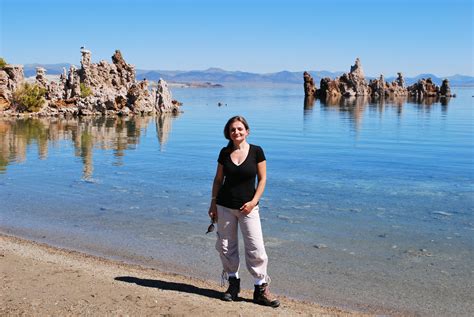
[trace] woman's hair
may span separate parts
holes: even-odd
[[[230,125],[235,122],[237,121],[241,122],[244,126],[246,130],[249,130],[249,126],[245,118],[241,116],[234,116],[228,120],[224,128],[224,135],[227,140],[229,140],[229,142],[227,146],[228,149],[232,149],[233,147],[233,141],[231,140],[230,133]]]

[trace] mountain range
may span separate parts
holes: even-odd
[[[138,80],[145,78],[151,81],[156,81],[162,78],[168,82],[173,83],[210,82],[217,84],[293,84],[303,84],[303,71],[296,72],[284,71],[266,74],[237,71],[229,71],[218,68],[211,68],[204,70],[178,71],[152,70],[136,69],[136,76]],[[431,78],[436,85],[440,85],[443,79],[447,78],[452,86],[474,86],[474,77],[458,74],[446,77],[439,77],[434,74],[420,74],[414,77],[405,77],[406,84],[410,85],[422,78]],[[28,64],[24,66],[25,77],[35,76],[35,68],[40,66],[46,69],[46,73],[50,75],[60,75],[64,66],[68,70],[71,64],[63,63],[57,64]],[[314,71],[307,71],[312,75],[316,83],[319,84],[321,78],[328,77],[332,79],[342,75],[342,71],[333,72],[327,71]],[[385,77],[385,81],[392,82],[397,77]],[[366,80],[374,78],[367,76]]]

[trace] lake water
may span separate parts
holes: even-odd
[[[363,100],[326,104],[304,101],[303,87],[237,87],[217,89],[173,89],[173,96],[182,102],[183,113],[177,116],[114,119],[110,118],[0,120],[0,231],[59,246],[213,280],[220,281],[221,265],[214,247],[215,235],[204,235],[209,222],[207,214],[218,152],[226,143],[222,131],[227,118],[237,114],[246,116],[251,128],[249,142],[263,146],[267,159],[268,177],[267,188],[261,202],[262,227],[270,260],[269,268],[274,292],[323,304],[387,313],[400,313],[439,316],[473,314],[474,212],[474,114],[472,89],[454,88],[457,97],[446,101],[426,100],[421,103],[398,100],[370,104]],[[252,281],[241,258],[243,287],[252,288]]]

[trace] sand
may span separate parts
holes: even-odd
[[[277,309],[256,305],[251,302],[252,294],[250,290],[242,292],[240,301],[232,302],[224,302],[219,299],[224,288],[214,282],[163,272],[153,269],[97,257],[82,253],[53,247],[15,237],[0,234],[0,265],[2,282],[0,286],[0,315],[55,316],[74,316],[79,315],[108,316],[122,315],[137,316],[159,315],[176,316],[306,316],[371,316],[358,312],[353,312],[331,307],[323,307],[313,303],[298,301],[281,296],[277,297],[283,304]]]

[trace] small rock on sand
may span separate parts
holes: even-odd
[[[320,243],[322,244],[318,244],[314,245],[314,248],[319,249],[323,249],[328,248],[328,246],[324,244]]]

